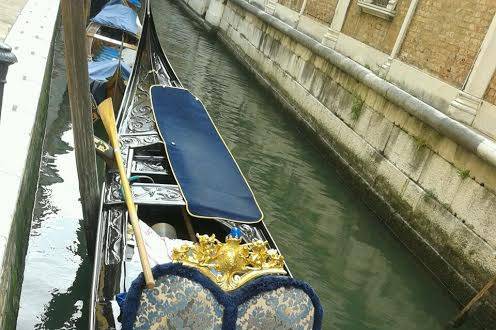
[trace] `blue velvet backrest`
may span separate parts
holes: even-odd
[[[146,289],[142,274],[134,281],[122,306],[122,321],[123,329],[150,329],[153,325],[158,329],[247,329],[321,329],[323,312],[319,299],[311,287],[305,283],[286,276],[264,276],[256,279],[233,291],[225,292],[212,281],[195,269],[176,263],[157,266],[152,270],[157,283],[153,289]]]

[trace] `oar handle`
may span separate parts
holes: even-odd
[[[136,207],[132,198],[132,194],[127,175],[125,171],[121,154],[119,148],[115,148],[115,159],[118,166],[121,183],[124,193],[124,197],[128,210],[129,218],[134,231],[137,246],[143,271],[146,284],[147,288],[153,288],[155,284],[148,258],[141,231],[137,214]]]
[[[124,191],[124,199],[128,209],[129,218],[135,234],[136,242],[144,275],[147,288],[154,288],[154,281],[149,262],[140,227],[135,204],[134,203],[131,190],[120,151],[117,129],[111,97],[101,103],[98,107],[98,112],[107,132],[111,144],[114,149],[115,159],[119,172],[121,184]]]

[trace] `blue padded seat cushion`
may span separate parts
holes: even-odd
[[[223,321],[222,330],[231,330],[236,329],[236,323],[239,306],[260,294],[276,290],[282,287],[286,287],[299,289],[308,295],[313,305],[314,309],[313,325],[312,329],[316,330],[321,329],[322,324],[323,310],[319,298],[313,289],[306,283],[287,276],[263,276],[249,282],[238,289],[228,292],[223,291],[220,287],[207,277],[197,270],[183,265],[179,263],[167,263],[169,264],[157,265],[152,270],[155,280],[165,275],[173,275],[186,278],[194,282],[198,283],[204,288],[210,291],[220,305],[224,307]],[[136,316],[140,303],[142,292],[145,288],[145,282],[142,272],[132,283],[125,300],[121,309],[122,325],[122,330],[131,330],[136,319]]]

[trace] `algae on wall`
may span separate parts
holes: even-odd
[[[496,242],[496,222],[488,220],[496,201],[496,173],[490,164],[405,111],[305,47],[243,8],[228,1],[221,21],[219,34],[224,42],[263,80],[267,81],[275,93],[285,99],[286,103],[337,153],[339,158],[350,166],[349,172],[356,174],[362,189],[378,196],[371,198],[378,207],[389,208],[388,212],[376,208],[375,210],[400,238],[450,289],[459,300],[466,301],[473,293],[473,288],[482,286],[490,275],[496,272],[494,257]],[[471,211],[471,203],[480,209],[476,212]]]

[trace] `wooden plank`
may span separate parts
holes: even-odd
[[[98,39],[107,43],[112,44],[117,46],[121,46],[125,48],[134,49],[132,50],[137,50],[137,47],[138,46],[123,42],[101,35],[94,33],[87,33],[87,36],[92,37],[96,39]]]
[[[62,19],[64,34],[65,57],[72,125],[74,138],[74,145],[79,184],[79,188],[85,222],[89,254],[94,256],[94,252],[99,206],[99,190],[93,135],[93,125],[89,95],[89,85],[87,61],[85,50],[85,28],[86,22],[85,13],[81,8],[81,2],[77,0],[61,0]]]
[[[83,17],[85,24],[86,27],[88,21],[90,12],[91,4],[91,0],[83,0],[83,11],[84,9]]]
[[[453,328],[457,328],[462,325],[465,319],[472,307],[486,295],[492,287],[496,285],[496,276],[492,278],[486,283],[486,284],[470,301],[460,312],[450,324]]]

